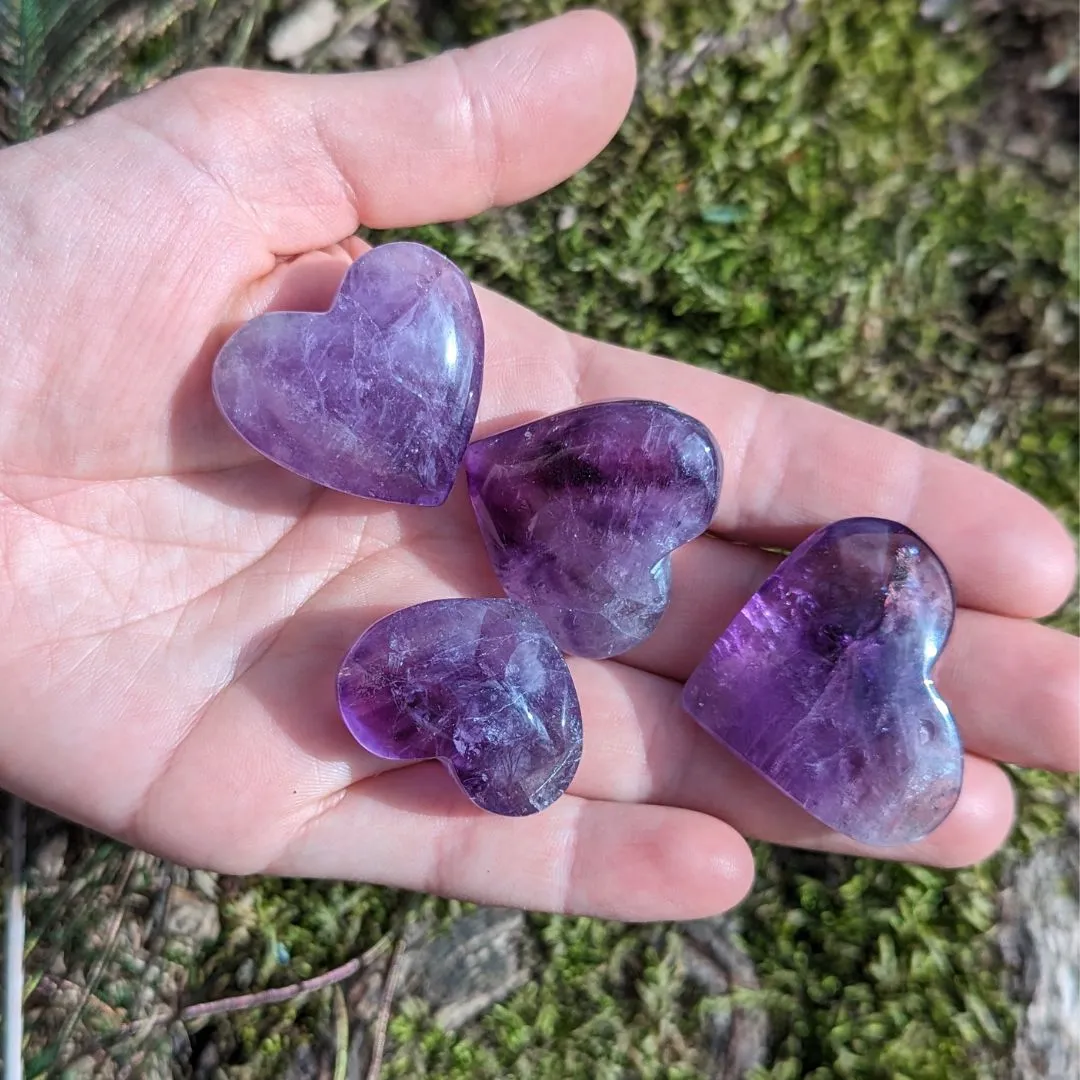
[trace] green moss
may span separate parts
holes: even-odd
[[[392,1029],[398,1051],[389,1066],[389,1076],[436,1077],[457,1080],[519,1076],[548,1080],[613,1080],[628,1075],[667,1080],[691,1080],[699,1075],[700,1051],[692,1044],[699,1020],[695,1013],[696,995],[688,988],[680,965],[681,944],[677,936],[662,927],[634,928],[615,923],[581,918],[537,917],[530,921],[542,954],[542,974],[505,1004],[494,1007],[468,1036],[450,1036],[436,1029],[422,1010],[404,1009]]]
[[[560,188],[526,206],[461,225],[419,230],[419,235],[449,250],[483,280],[575,330],[670,355],[817,399],[924,437],[998,468],[1059,506],[1075,505],[1077,420],[1069,393],[1055,398],[1067,382],[1076,338],[1076,255],[1066,223],[1074,217],[1069,193],[1051,192],[1021,172],[992,165],[958,168],[947,151],[949,130],[973,118],[986,49],[973,35],[948,40],[919,25],[913,1],[894,0],[869,7],[852,2],[806,5],[814,26],[802,36],[769,41],[702,69],[691,86],[671,92],[643,47],[645,91],[614,143],[597,162]],[[732,33],[749,18],[734,5],[718,16],[698,4],[612,4],[637,28],[650,12],[661,21],[669,49],[690,49],[699,32]],[[465,33],[488,32],[553,5],[466,5]],[[989,445],[968,438],[989,403],[997,407]],[[1029,359],[1010,376],[1021,392],[1002,385],[1002,359],[1019,352]],[[751,6],[758,24],[769,14]]]
[[[786,1063],[797,1063],[804,1076],[864,1078],[978,1076],[1008,1042],[1014,1028],[1011,1011],[1002,995],[987,931],[993,923],[994,867],[951,874],[861,860],[852,862],[764,850],[761,854],[760,882],[749,905],[747,939],[759,965],[759,975],[773,994],[779,1061],[769,1075],[781,1076]]]
[[[254,879],[226,882],[226,894],[221,904],[222,932],[216,948],[204,957],[197,978],[200,996],[207,999],[295,983],[326,971],[361,955],[386,936],[403,933],[412,920],[422,918],[436,927],[461,914],[466,906],[458,902],[345,883],[286,879]],[[332,1024],[332,994],[327,990],[279,1004],[214,1021],[214,1040],[224,1059],[233,1053],[246,1064],[244,1078],[276,1074],[284,1050],[291,1052],[304,1043],[316,1044]]]

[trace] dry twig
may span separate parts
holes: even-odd
[[[128,1023],[112,1034],[113,1040],[135,1035],[145,1037],[152,1028],[170,1025],[178,1021],[184,1024],[209,1017],[259,1008],[288,1001],[300,995],[333,986],[354,976],[380,956],[388,947],[391,939],[390,935],[386,935],[365,953],[319,975],[288,985],[189,1005],[178,1011],[166,1011]]]
[[[352,959],[335,968],[294,984],[188,1006],[181,1010],[178,1019],[183,1023],[209,1016],[256,1008],[287,1001],[301,994],[319,990],[339,983],[353,976],[384,950],[386,938],[363,955]]]

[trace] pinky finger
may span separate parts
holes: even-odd
[[[567,795],[539,815],[513,819],[486,814],[468,804],[440,764],[428,762],[377,776],[354,786],[308,825],[269,872],[313,877],[345,877],[484,903],[629,921],[700,918],[726,911],[742,900],[753,882],[753,860],[747,842],[728,825],[702,813],[668,807],[595,801]]]

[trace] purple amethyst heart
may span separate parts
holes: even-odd
[[[872,517],[835,522],[813,534],[787,557],[736,617],[686,683],[683,706],[704,728],[825,825],[867,845],[893,846],[917,841],[939,826],[957,801],[962,783],[963,753],[955,722],[931,680],[932,669],[953,625],[954,598],[948,572],[928,545],[904,526]]]
[[[528,609],[507,599],[455,599],[434,601],[397,611],[374,623],[351,647],[339,671],[337,685],[340,711],[350,732],[365,749],[380,757],[398,761],[436,758],[443,761],[470,799],[483,810],[507,816],[523,816],[543,810],[564,793],[575,773],[582,753],[582,722],[578,700],[567,665],[540,620]]]
[[[212,383],[219,408],[236,431],[262,455],[316,483],[354,496],[433,507],[447,498],[471,434],[479,400],[483,361],[483,327],[471,285],[458,268],[441,254],[416,243],[393,243],[374,249],[351,264],[331,308],[326,313],[270,312],[251,320],[230,337],[215,360]]]
[[[716,507],[722,471],[721,457],[707,429],[699,421],[657,402],[629,400],[593,404],[551,416],[473,443],[464,456],[470,496],[493,567],[508,595],[536,610],[563,651],[597,659],[616,655],[640,643],[653,632],[669,600],[671,574],[670,553],[707,529]]]

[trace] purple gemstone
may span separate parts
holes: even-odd
[[[464,456],[470,494],[489,556],[506,593],[537,611],[564,652],[595,658],[612,657],[640,643],[653,632],[669,600],[671,552],[707,529],[715,510],[722,471],[721,457],[707,429],[698,421],[658,402],[615,401],[585,406],[521,426],[473,443]]]
[[[356,496],[432,507],[446,500],[471,435],[479,399],[483,364],[483,330],[476,300],[466,277],[443,255],[416,243],[392,243],[372,250],[351,265],[328,312],[272,312],[253,319],[230,337],[214,362],[213,391],[222,413],[245,440],[269,459],[321,485]]]
[[[808,538],[771,575],[733,621],[689,679],[683,695],[683,706],[702,726],[828,827],[869,845],[891,846],[917,841],[937,827],[953,807],[961,789],[963,759],[961,743],[951,714],[931,681],[931,671],[951,629],[954,612],[953,590],[945,567],[924,541],[902,525],[874,518],[854,518],[828,525]]]
[[[470,799],[485,811],[508,816],[523,816],[543,810],[564,793],[575,773],[582,753],[582,721],[577,696],[565,662],[540,620],[530,610],[506,599],[457,599],[429,602],[394,612],[373,624],[351,647],[338,674],[338,701],[344,721],[357,741],[374,755],[393,760],[442,759]]]

